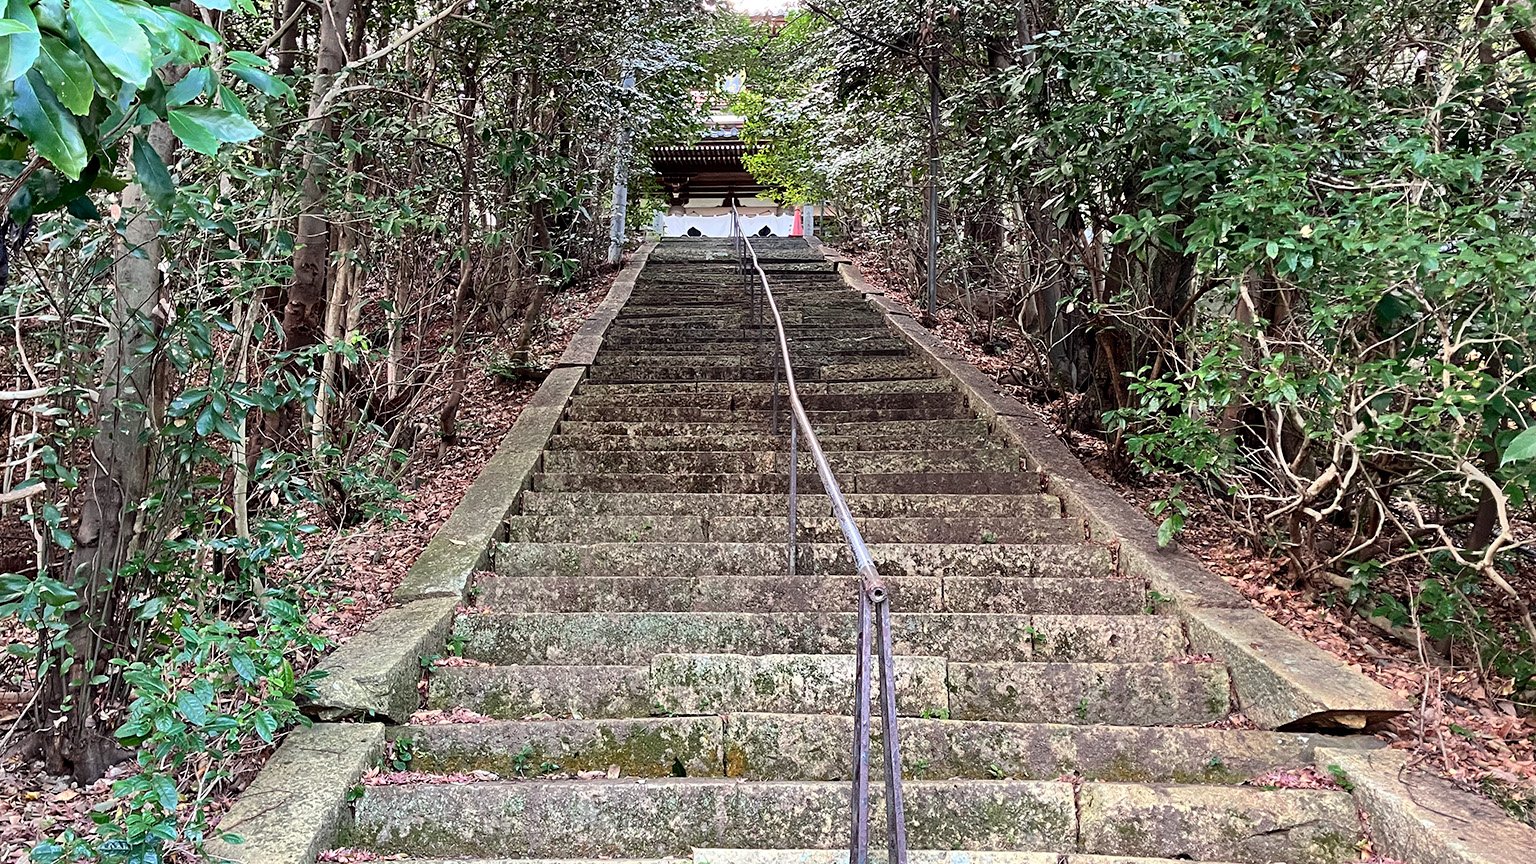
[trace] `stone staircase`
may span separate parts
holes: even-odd
[[[798,573],[786,573],[787,435],[773,433],[769,343],[759,342],[725,241],[664,242],[654,253],[542,457],[542,465],[458,621],[452,645],[465,662],[431,670],[427,707],[469,710],[492,720],[395,727],[396,758],[409,754],[411,771],[482,779],[367,786],[342,845],[418,860],[690,859],[706,864],[833,864],[847,859],[855,591],[849,556],[808,460],[801,463]],[[910,843],[913,864],[1100,864],[1171,859],[1244,864],[1329,864],[1357,859],[1362,826],[1350,796],[1339,789],[1273,789],[1263,775],[1309,765],[1318,736],[1234,729],[1228,670],[1189,651],[1178,620],[1153,613],[1145,586],[1117,576],[1109,550],[1084,542],[1085,533],[939,377],[800,240],[758,242],[783,309],[806,405],[891,592]],[[872,837],[885,837],[877,781]]]

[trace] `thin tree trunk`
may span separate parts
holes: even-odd
[[[80,519],[74,531],[75,546],[67,567],[82,607],[70,615],[69,641],[74,665],[60,672],[63,657],[56,653],[45,683],[44,709],[57,715],[43,718],[42,728],[53,730],[44,747],[46,766],[54,773],[69,773],[82,783],[100,778],[120,754],[109,728],[102,728],[96,709],[95,676],[106,671],[105,660],[114,656],[126,622],[118,572],[133,557],[143,525],[135,519],[141,502],[148,496],[153,454],[152,433],[161,394],[155,391],[163,356],[154,349],[163,320],[160,225],[141,186],[132,185],[123,192],[122,207],[130,219],[125,227],[114,272],[114,300],[105,344],[90,473],[81,488]],[[168,163],[176,141],[166,124],[156,122],[146,135],[149,145]]]

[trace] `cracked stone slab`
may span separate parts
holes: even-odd
[[[1490,801],[1455,788],[1440,778],[1407,770],[1407,756],[1399,750],[1348,750],[1319,748],[1315,754],[1316,765],[1327,772],[1342,773],[1350,785],[1352,795],[1367,815],[1371,834],[1379,852],[1412,864],[1529,864],[1536,856],[1536,830],[1513,819]]]
[[[385,739],[383,723],[339,724],[324,723],[292,731],[218,824],[218,834],[238,835],[242,842],[230,844],[221,838],[209,841],[207,850],[215,860],[259,864],[312,864],[319,854],[334,843],[347,808],[348,796],[367,770],[373,766],[383,751]]]
[[[315,697],[308,702],[306,710],[325,720],[381,717],[403,723],[419,706],[418,684],[424,660],[442,652],[458,601],[454,596],[419,600],[386,610],[328,656],[317,667],[324,675],[317,684]]]

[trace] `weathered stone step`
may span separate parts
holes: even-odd
[[[570,613],[477,612],[460,617],[454,635],[466,658],[504,665],[572,664],[642,665],[659,654],[680,653],[760,655],[777,654],[853,654],[858,617],[852,612],[786,612],[750,610],[723,612]],[[896,653],[947,657],[950,661],[1095,662],[1164,660],[1182,655],[1185,641],[1177,618],[1158,616],[1071,616],[896,611],[892,616],[892,635]]]
[[[696,715],[736,712],[851,714],[855,659],[849,654],[788,654],[656,653],[645,666],[531,665],[441,667],[432,674],[428,703],[434,709],[461,706],[493,718],[520,719],[545,715],[595,718],[677,714]],[[954,663],[937,656],[902,655],[896,658],[898,711],[901,715],[1012,722],[1165,726],[1214,722],[1227,716],[1229,681],[1224,667],[1213,664],[1148,663]],[[614,685],[608,692],[582,692],[576,685],[606,681]]]
[[[1212,864],[1212,862],[1190,862],[1185,859],[1174,859],[1019,851],[995,851],[973,850],[957,851],[909,849],[907,864]],[[693,864],[848,864],[850,855],[841,850],[699,849],[694,851]],[[868,864],[887,864],[889,857],[880,849],[870,849]],[[488,864],[488,862],[464,862],[464,864]]]
[[[788,451],[789,441],[786,426],[781,426],[782,432],[777,434],[767,431],[731,431],[719,427],[711,434],[646,436],[622,434],[596,434],[555,435],[549,439],[546,449],[550,451],[581,450],[606,451]],[[935,434],[915,430],[907,434],[893,433],[859,436],[817,436],[825,453],[840,453],[852,451],[889,451],[960,450],[974,452],[1001,448],[982,431],[965,435]]]
[[[588,379],[599,383],[688,381],[701,380],[773,380],[776,367],[767,365],[706,366],[672,363],[642,367],[623,365],[591,367]],[[837,381],[910,379],[932,375],[932,369],[924,361],[911,359],[845,363],[830,363],[795,367],[797,380],[816,380]]]
[[[850,788],[841,782],[785,782],[741,783],[733,780],[687,778],[658,780],[507,782],[373,786],[355,804],[355,817],[342,842],[385,854],[513,856],[655,857],[688,855],[695,848],[840,848],[846,841]],[[915,848],[998,850],[1028,849],[1263,864],[1341,864],[1352,859],[1360,832],[1354,804],[1347,793],[1328,790],[1267,791],[1250,788],[1087,783],[1078,790],[1063,782],[976,780],[967,782],[913,781],[905,785],[909,842]],[[883,836],[884,804],[877,787],[872,797],[872,837]]]
[[[619,408],[690,408],[733,411],[768,410],[776,403],[780,411],[785,411],[788,403],[782,389],[776,401],[770,386],[766,392],[731,393],[694,392],[690,393],[643,393],[625,394],[611,393],[574,396],[570,403],[572,408],[590,409],[608,406]],[[957,392],[899,392],[860,393],[801,394],[801,402],[810,412],[851,411],[875,409],[922,408],[933,410],[952,410],[960,407],[964,402]]]
[[[667,492],[757,494],[787,492],[788,474],[653,474],[579,474],[546,472],[535,475],[532,485],[535,490],[543,492]],[[844,493],[876,494],[1013,494],[1037,492],[1040,486],[1035,475],[1023,472],[905,473],[839,474],[838,480]],[[815,472],[802,472],[799,482],[800,492],[814,494],[820,492],[820,482]]]
[[[781,495],[757,494],[709,494],[650,492],[527,492],[521,496],[521,513],[537,515],[617,514],[621,515],[777,516],[787,514],[786,499]],[[1061,516],[1061,504],[1055,496],[1040,494],[997,495],[891,494],[851,494],[844,496],[852,513],[858,518],[939,517],[958,516],[1036,518]],[[823,496],[804,494],[798,499],[802,514],[830,514],[830,500]]]
[[[1337,739],[1311,735],[1232,730],[951,720],[907,717],[899,718],[904,777],[914,780],[993,779],[1051,780],[1071,775],[1088,781],[1236,784],[1273,770],[1311,765],[1314,746],[1333,746]],[[851,780],[852,716],[734,713],[724,716],[722,734],[726,775],[751,780]],[[881,764],[881,732],[873,731],[872,764]]]
[[[413,725],[393,728],[389,734],[396,743],[396,753],[408,752],[410,770],[436,774],[488,770],[503,778],[532,777],[561,772],[603,771],[617,765],[623,777],[724,777],[724,718],[699,716],[517,721],[498,721],[470,724]]]
[[[605,348],[614,353],[600,355],[597,363],[618,362],[654,363],[657,358],[682,355],[704,358],[716,357],[729,358],[749,357],[760,361],[777,343],[765,341],[759,342],[748,337],[701,339],[694,333],[676,340],[657,338],[620,338],[605,341]],[[797,362],[822,362],[829,357],[894,357],[911,356],[911,347],[894,337],[872,338],[842,338],[818,333],[792,337],[792,354]]]
[[[667,575],[603,576],[481,577],[476,586],[476,602],[505,612],[718,612],[758,609],[765,611],[856,611],[859,581],[854,576],[780,576],[671,576]],[[978,578],[888,577],[887,586],[894,608],[912,612],[1001,612],[1021,614],[1053,614],[1062,613],[1126,615],[1144,612],[1146,597],[1142,584],[1128,580],[1036,577],[1027,579]]]
[[[772,382],[681,382],[634,384],[610,384],[582,383],[576,390],[577,395],[724,393],[770,394],[773,389]],[[862,382],[807,382],[796,384],[801,396],[881,393],[945,393],[954,391],[954,385],[945,379],[935,378],[920,378]]]
[[[596,372],[613,367],[636,369],[673,364],[702,367],[778,366],[782,361],[771,349],[769,342],[736,354],[721,351],[713,344],[700,344],[692,349],[685,344],[672,344],[670,351],[644,352],[603,351],[591,365],[591,371]],[[877,346],[838,347],[838,343],[821,343],[790,347],[795,367],[819,367],[828,364],[857,364],[912,363],[911,352],[906,346],[881,347]]]
[[[788,514],[776,516],[575,515],[564,514],[556,516],[513,516],[507,521],[509,542],[770,542],[786,539]],[[1077,521],[1054,517],[1028,519],[985,517],[867,517],[859,519],[859,529],[867,543],[1079,543],[1084,541],[1084,529]],[[836,543],[845,540],[839,523],[833,517],[801,515],[797,520],[798,542]]]
[[[506,778],[605,770],[616,764],[624,777],[736,777],[751,780],[851,780],[849,745],[853,735],[853,717],[798,714],[733,713],[720,716],[514,721],[396,727],[390,732],[399,752],[410,753],[410,769],[437,774],[487,770]],[[1237,784],[1272,770],[1311,764],[1314,746],[1336,746],[1338,740],[1312,735],[1231,730],[1016,723],[900,718],[904,777],[915,780],[970,779],[1054,779],[1070,775],[1092,781]],[[881,737],[875,729],[871,761],[879,765]]]
[[[685,405],[667,407],[601,406],[588,406],[572,404],[563,415],[566,420],[641,423],[758,423],[760,429],[769,429],[773,415],[767,408],[714,408]],[[915,407],[857,407],[838,410],[821,410],[808,407],[808,416],[819,436],[822,425],[855,422],[883,422],[924,420],[971,419],[971,413],[956,400],[950,402],[944,394],[924,394],[945,398],[946,404]],[[788,408],[780,407],[781,418]]]
[[[433,670],[426,703],[433,708],[463,707],[494,718],[521,719],[544,716],[599,718],[615,718],[657,715],[708,715],[736,712],[851,714],[855,659],[850,655],[799,654],[795,655],[657,654],[644,666],[448,666]],[[903,656],[895,658],[898,714],[942,716],[947,710],[945,661],[938,657]]]
[[[948,671],[950,716],[955,719],[1155,726],[1208,723],[1223,719],[1231,712],[1231,683],[1225,666],[1213,663],[1144,662],[1138,663],[949,663]]]
[[[770,421],[752,419],[721,422],[668,421],[664,422],[631,423],[616,421],[576,421],[568,418],[561,420],[557,432],[566,435],[697,436],[731,433],[760,433],[772,431]],[[853,437],[912,434],[917,435],[948,435],[963,436],[988,433],[986,424],[971,418],[958,419],[903,421],[867,421],[840,423],[816,423],[814,427],[819,437]]]
[[[502,576],[660,575],[759,575],[787,571],[787,551],[783,543],[502,543],[493,548],[494,570]],[[958,544],[874,544],[868,549],[881,574],[888,576],[971,577],[1092,577],[1109,575],[1111,563],[1107,548],[1092,545]],[[855,569],[846,544],[804,543],[797,549],[797,567],[800,574],[850,575]]]
[[[542,471],[553,474],[767,474],[788,472],[788,452],[758,451],[612,451],[560,450],[544,452],[542,459]],[[1022,470],[1020,456],[1001,448],[975,451],[858,451],[827,452],[827,459],[835,474],[928,473],[977,472],[1008,473]],[[798,470],[809,476],[816,472],[810,456],[801,449]]]

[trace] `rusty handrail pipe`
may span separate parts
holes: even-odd
[[[871,743],[871,649],[878,634],[885,790],[888,864],[908,864],[897,713],[890,604],[886,587],[844,497],[798,393],[791,356],[782,316],[758,256],[742,227],[734,202],[731,207],[731,235],[737,260],[761,334],[762,310],[766,307],[773,319],[792,422],[790,426],[788,560],[790,576],[795,574],[798,440],[802,435],[833,512],[851,552],[860,587],[856,663],[852,809],[850,836],[850,864],[868,864],[870,819],[869,766]],[[771,415],[777,433],[778,371],[776,367]],[[754,272],[758,286],[754,291],[751,284]]]

